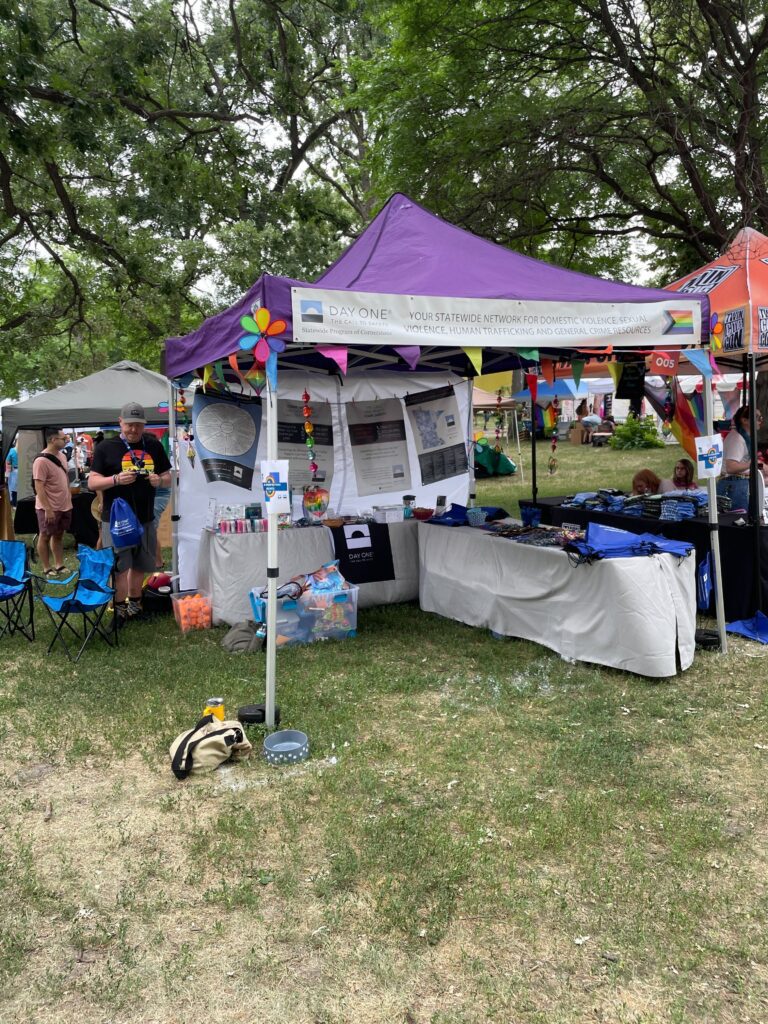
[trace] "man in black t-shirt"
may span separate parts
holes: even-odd
[[[109,526],[111,505],[115,498],[122,497],[130,505],[144,529],[141,545],[134,548],[116,549],[116,566],[117,570],[115,603],[116,613],[123,620],[141,613],[141,598],[144,573],[154,571],[156,556],[156,532],[154,524],[154,497],[157,488],[171,486],[170,462],[161,444],[152,434],[144,433],[146,418],[144,407],[131,401],[123,407],[119,416],[120,436],[101,442],[94,452],[91,472],[88,478],[88,489],[102,493],[101,531],[103,548],[113,546]]]

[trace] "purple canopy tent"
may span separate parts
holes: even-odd
[[[605,280],[562,268],[521,255],[446,222],[402,194],[394,194],[356,241],[312,284],[264,273],[246,294],[230,308],[205,321],[195,332],[166,341],[164,370],[170,378],[180,377],[233,352],[242,333],[239,320],[259,305],[267,306],[273,318],[286,320],[285,341],[294,341],[292,288],[473,299],[480,310],[483,300],[518,300],[554,303],[638,305],[661,302],[674,306],[670,292]],[[560,354],[569,347],[567,334],[553,343],[533,334],[499,339],[493,347],[484,346],[483,372],[521,365],[514,349],[556,350]],[[419,368],[450,369],[475,375],[459,341],[424,344],[418,362]],[[349,351],[349,370],[396,363],[407,370],[407,363],[390,347],[378,345],[373,349],[363,343]],[[334,363],[316,352],[312,345],[289,346],[279,358],[279,366],[310,366],[335,372]],[[699,343],[702,334],[692,332],[654,340],[637,333],[634,348]],[[677,305],[697,309],[702,324],[708,324],[709,307],[706,295],[676,296]],[[593,347],[605,348],[604,336],[593,343]],[[463,345],[474,344],[469,337]]]
[[[294,323],[294,306],[309,289],[350,302],[368,294],[397,306],[419,301],[421,316],[457,317],[452,323],[467,323],[466,314],[450,313],[450,307],[471,300],[470,308],[482,321],[484,308],[493,310],[494,323],[503,325],[513,319],[518,328],[497,327],[481,341],[461,329],[397,337],[356,335],[352,343],[345,341],[348,372],[388,369],[451,370],[469,378],[477,374],[470,349],[482,349],[482,371],[488,373],[524,365],[534,347],[543,355],[586,348],[603,349],[608,342],[625,349],[700,344],[709,322],[709,305],[706,295],[678,295],[600,279],[526,257],[443,221],[406,196],[395,193],[356,241],[312,284],[264,274],[235,305],[204,322],[194,333],[166,341],[164,370],[170,378],[183,377],[238,350],[242,317],[265,305],[273,319],[285,319],[287,349],[278,356],[278,366],[338,372],[336,362],[319,352],[315,343],[297,339],[299,325],[303,334],[311,332],[314,325]],[[277,565],[277,531],[270,521],[267,571],[269,587],[267,632],[266,721],[274,726],[275,625]],[[276,401],[267,381],[267,459],[277,458]],[[578,319],[583,329],[599,305],[604,332],[584,340],[583,332],[572,332],[569,325]],[[633,322],[632,308],[641,320],[643,307],[654,310],[653,327],[646,330]],[[526,315],[537,304],[547,303],[547,316]],[[325,345],[341,339],[332,336],[313,339]],[[546,321],[547,329],[525,326]],[[535,499],[535,446],[532,455]]]

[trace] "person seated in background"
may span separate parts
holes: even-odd
[[[615,432],[616,426],[614,418],[612,415],[605,416],[600,424],[598,431],[600,433],[608,433],[612,434]]]
[[[694,490],[698,490],[699,486],[695,479],[695,468],[693,463],[690,459],[684,458],[677,461],[674,467],[672,479],[662,479],[660,483],[659,493],[666,493],[671,491]]]
[[[632,483],[632,494],[636,495],[655,494],[659,493],[660,479],[652,470],[646,468],[637,472],[633,478]]]

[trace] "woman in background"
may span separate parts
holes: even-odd
[[[733,418],[733,426],[725,438],[723,445],[724,463],[725,474],[718,479],[716,490],[718,495],[730,497],[731,501],[731,509],[747,511],[749,507],[749,481],[752,445],[752,439],[750,433],[750,407],[744,404],[737,411]],[[756,410],[756,423],[758,430],[762,422],[762,414]]]
[[[659,477],[652,471],[646,468],[637,472],[633,478],[632,483],[632,494],[636,495],[657,494],[661,482]]]
[[[659,493],[667,493],[673,491],[698,490],[699,487],[695,479],[695,470],[693,462],[689,459],[685,458],[679,460],[675,465],[672,478],[668,479],[662,479],[660,483]]]

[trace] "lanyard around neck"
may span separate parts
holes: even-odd
[[[119,434],[120,438],[129,454],[132,463],[135,469],[139,471],[144,471],[145,467],[145,462],[147,455],[147,450],[142,448],[141,452],[138,456],[133,448],[122,433]]]

